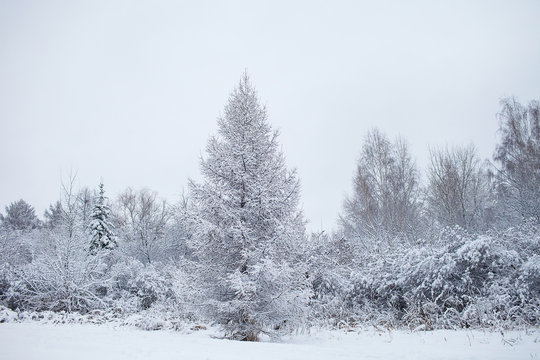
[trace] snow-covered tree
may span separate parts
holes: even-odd
[[[105,306],[103,300],[99,298],[100,291],[108,282],[106,270],[107,266],[104,261],[107,254],[96,251],[95,255],[89,255],[89,234],[87,226],[83,219],[83,204],[78,200],[79,194],[75,188],[76,178],[72,174],[67,181],[62,183],[62,200],[51,207],[47,219],[46,227],[40,230],[39,241],[32,241],[32,262],[25,264],[14,269],[13,294],[12,298],[13,306],[23,309],[42,310],[86,311],[91,309]]]
[[[300,260],[298,245],[306,238],[303,216],[298,206],[300,187],[296,172],[287,170],[277,139],[278,135],[268,124],[266,109],[259,103],[255,89],[245,73],[239,84],[230,96],[223,115],[218,121],[218,134],[210,139],[206,148],[207,157],[201,160],[201,169],[204,180],[200,183],[190,181],[190,188],[192,205],[185,216],[190,225],[192,236],[188,240],[198,260],[198,271],[206,300],[205,304],[212,315],[225,326],[232,338],[244,340],[256,340],[260,333],[295,325],[302,313],[309,296],[304,266]]]
[[[138,191],[128,188],[119,196],[114,213],[119,237],[126,241],[125,245],[130,250],[126,251],[144,263],[150,263],[155,260],[167,258],[168,244],[165,243],[165,233],[171,214],[169,208],[164,200],[159,200],[157,193],[146,189]]]
[[[540,102],[534,100],[526,107],[522,105],[514,98],[508,98],[501,101],[502,110],[499,116],[501,122],[499,132],[501,137],[494,156],[500,167],[496,173],[498,191],[502,205],[504,218],[512,217],[519,222],[523,219],[533,218],[540,223]]]
[[[465,229],[478,229],[483,220],[483,214],[488,196],[487,179],[486,174],[478,157],[476,149],[473,145],[465,147],[458,147],[450,149],[431,150],[431,161],[428,173],[429,182],[426,193],[429,214],[441,227],[457,225]]]
[[[22,199],[15,202],[13,202],[8,206],[5,207],[6,215],[1,217],[2,225],[12,230],[20,230],[25,231],[34,229],[40,226],[41,222],[40,221],[35,214],[35,211],[33,207],[23,200]]]
[[[77,192],[76,198],[77,206],[79,210],[79,216],[84,226],[87,226],[91,220],[92,213],[94,209],[95,201],[95,197],[92,191],[88,187],[84,187]]]
[[[415,240],[419,230],[420,218],[420,205],[418,199],[418,174],[416,166],[409,153],[406,143],[399,139],[393,144],[381,131],[375,129],[370,131],[366,137],[358,164],[354,184],[353,194],[345,200],[343,213],[339,220],[340,227],[346,237],[368,251],[373,251],[373,245],[378,244],[384,246],[407,243]]]
[[[45,221],[44,224],[46,228],[50,229],[54,229],[58,227],[62,223],[63,217],[63,211],[61,202],[57,201],[56,203],[50,205],[48,209],[44,213],[44,217]]]
[[[100,183],[99,188],[99,194],[93,209],[91,216],[92,221],[90,222],[89,227],[91,234],[90,252],[93,254],[102,249],[113,249],[117,246],[116,237],[112,230],[112,225],[109,220],[110,209],[106,202],[107,198],[105,196],[103,183]]]

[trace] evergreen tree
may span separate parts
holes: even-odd
[[[52,229],[56,228],[61,225],[64,217],[64,211],[61,202],[57,201],[55,204],[51,204],[48,209],[44,212],[45,223],[44,223],[47,228]]]
[[[116,237],[112,230],[112,225],[108,220],[110,209],[106,202],[107,199],[104,194],[104,187],[103,183],[100,183],[99,188],[99,194],[91,216],[92,220],[89,225],[91,236],[90,253],[95,254],[102,249],[113,249],[117,246]]]
[[[288,171],[277,141],[277,132],[273,131],[267,121],[266,109],[259,104],[256,92],[245,73],[238,86],[231,94],[223,117],[218,120],[218,135],[210,139],[207,146],[207,158],[201,160],[201,169],[204,179],[202,183],[190,182],[192,206],[186,217],[193,234],[189,242],[198,260],[198,271],[204,291],[205,303],[211,315],[224,324],[231,338],[243,340],[256,340],[260,332],[294,325],[302,316],[304,307],[309,295],[304,268],[300,261],[299,246],[305,237],[304,219],[298,207],[300,186],[295,171]]]
[[[1,217],[0,219],[5,227],[12,230],[28,231],[40,227],[41,222],[35,214],[34,208],[26,202],[21,199],[19,201],[13,202],[8,206],[5,207],[6,215]]]

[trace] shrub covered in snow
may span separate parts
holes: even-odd
[[[106,306],[99,296],[99,288],[109,281],[106,271],[106,262],[103,254],[93,256],[88,253],[87,245],[78,239],[59,236],[54,236],[49,239],[51,243],[48,251],[38,254],[32,263],[13,269],[11,276],[12,280],[11,299],[12,305],[25,309],[64,311],[85,311]],[[20,301],[13,303],[13,297],[17,297]]]
[[[367,321],[394,326],[398,325],[428,329],[439,328],[535,325],[539,322],[540,281],[540,259],[537,248],[540,241],[539,227],[529,224],[505,231],[474,235],[458,228],[445,229],[438,240],[428,245],[418,246],[361,264],[351,273],[350,280],[353,286],[349,288],[341,286],[348,278],[334,279],[319,296],[329,296],[339,300],[334,309],[345,309],[338,312],[326,311],[324,315],[347,321]]]

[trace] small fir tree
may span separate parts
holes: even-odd
[[[110,250],[114,249],[117,245],[116,237],[112,230],[112,225],[108,220],[110,209],[106,202],[107,199],[104,194],[104,187],[103,183],[100,183],[99,188],[99,194],[91,216],[92,220],[89,225],[91,236],[90,253],[95,254],[102,249],[106,249]]]

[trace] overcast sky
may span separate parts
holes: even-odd
[[[62,178],[76,170],[79,184],[95,188],[102,178],[111,198],[129,186],[136,188],[149,187],[171,202],[177,201],[189,178],[200,179],[199,160],[230,93],[246,68],[268,110],[271,125],[280,131],[280,141],[289,166],[297,168],[302,184],[302,204],[311,229],[333,228],[345,195],[351,191],[352,177],[366,131],[375,126],[392,138],[400,135],[407,140],[420,167],[427,165],[429,146],[464,145],[474,141],[483,159],[491,156],[495,145],[500,98],[514,95],[524,103],[540,97],[540,1],[267,1],[188,1],[0,1],[0,209],[21,197],[34,206],[39,217],[50,203],[59,198]]]

